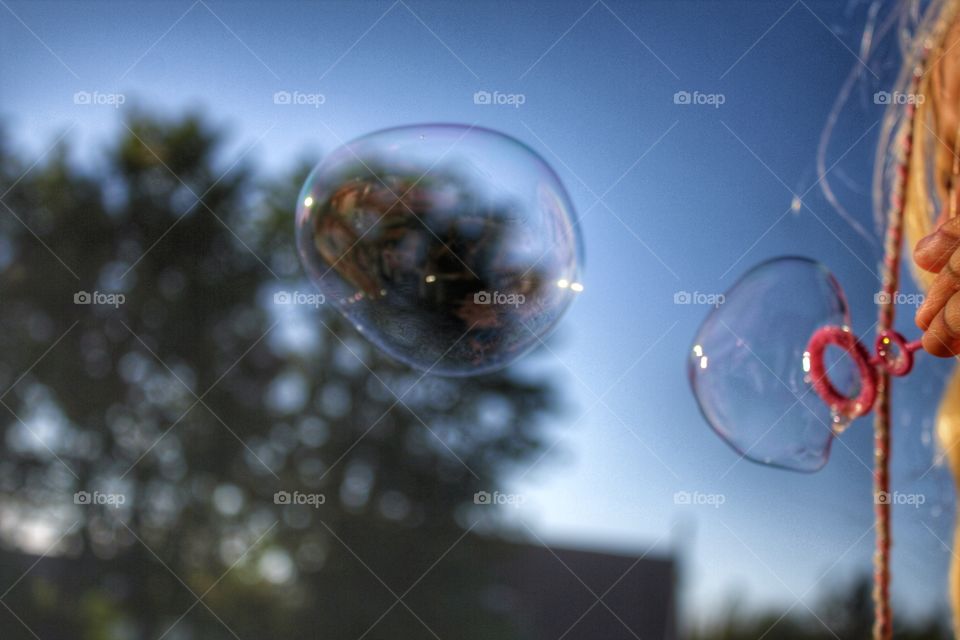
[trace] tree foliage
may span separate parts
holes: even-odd
[[[292,209],[306,166],[289,178],[263,183],[245,163],[225,156],[225,137],[198,115],[166,120],[140,114],[127,121],[95,169],[76,167],[63,146],[32,168],[0,145],[0,213],[0,391],[3,395],[0,536],[9,559],[2,574],[14,587],[3,600],[11,611],[0,611],[3,638],[31,637],[28,627],[45,640],[79,638],[235,637],[358,637],[374,625],[371,637],[509,637],[509,626],[477,606],[484,583],[483,560],[467,552],[477,543],[469,528],[497,511],[473,505],[474,492],[495,487],[512,467],[531,464],[543,453],[542,426],[560,407],[554,387],[511,371],[470,379],[425,378],[382,357],[331,309],[273,304],[277,291],[314,291],[303,279],[294,247]],[[323,504],[277,504],[277,495],[322,495]],[[19,552],[47,553],[46,559],[15,582],[30,565]],[[121,495],[123,504],[96,502]]]

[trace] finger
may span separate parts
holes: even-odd
[[[924,333],[922,341],[923,347],[930,354],[940,357],[947,357],[957,355],[960,351],[960,295],[954,295],[932,321],[928,330]]]
[[[926,331],[936,316],[944,307],[954,294],[960,291],[960,251],[956,251],[951,257],[935,278],[928,291],[923,303],[917,311],[915,318],[916,325]]]
[[[919,241],[914,251],[914,260],[919,267],[927,271],[937,273],[946,265],[950,257],[960,246],[960,217],[950,218],[933,233]]]

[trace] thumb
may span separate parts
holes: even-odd
[[[924,270],[936,273],[940,272],[947,263],[950,257],[960,246],[960,216],[948,220],[933,233],[919,241],[914,251],[914,259],[917,265]]]

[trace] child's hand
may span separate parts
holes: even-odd
[[[960,217],[949,219],[936,231],[919,242],[914,252],[914,260],[919,268],[938,274],[930,287],[925,301],[916,314],[916,324],[924,331],[922,343],[925,350],[935,356],[948,357],[960,354]]]

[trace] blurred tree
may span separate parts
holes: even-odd
[[[840,637],[855,640],[868,640],[872,639],[873,615],[872,582],[869,576],[860,576],[839,588],[835,587],[833,592],[823,599],[820,614],[824,624]]]
[[[16,160],[0,136],[0,413],[0,538],[10,559],[0,565],[2,638],[138,638],[377,637],[512,637],[509,623],[481,605],[486,562],[468,531],[481,519],[496,518],[496,508],[474,506],[474,492],[494,489],[511,467],[530,464],[542,453],[541,426],[561,408],[555,388],[511,370],[470,380],[423,377],[382,357],[333,311],[273,303],[277,291],[315,292],[301,277],[293,240],[292,208],[307,167],[277,184],[259,185],[245,164],[224,159],[224,136],[195,114],[169,122],[140,114],[130,119],[95,171],[76,170],[62,146],[34,168]],[[50,556],[39,564],[16,551]]]
[[[698,631],[691,636],[691,640],[756,640],[763,638],[782,640],[871,640],[873,622],[872,583],[870,575],[860,575],[851,580],[830,585],[809,613],[799,606],[783,614],[777,613],[743,615],[734,607],[728,618],[705,630]],[[952,636],[941,621],[944,615],[918,621],[899,615],[895,621],[894,639],[899,640],[946,640]]]

